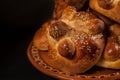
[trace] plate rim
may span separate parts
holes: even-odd
[[[86,80],[94,80],[92,79],[97,80],[105,80],[109,78],[109,80],[114,80],[112,79],[119,80],[120,80],[120,72],[117,73],[116,71],[116,75],[113,74],[109,75],[109,77],[105,75],[101,75],[98,77],[99,76],[95,77],[93,76],[79,75],[80,76],[71,75],[67,76],[64,72],[64,74],[58,74],[57,71],[52,71],[52,70],[48,68],[48,69],[43,67],[46,65],[41,65],[41,63],[42,62],[44,63],[42,59],[39,57],[39,58],[41,61],[41,62],[37,62],[37,60],[36,62],[32,54],[32,47],[36,48],[36,49],[38,52],[37,54],[39,54],[39,51],[38,50],[33,44],[33,42],[31,41],[28,47],[27,52],[27,56],[32,65],[39,71],[45,74],[46,75],[47,75],[54,78],[58,79],[71,80],[69,79],[76,80],[81,80],[79,79]],[[39,55],[35,56],[36,57]],[[40,52],[42,52],[41,50]]]

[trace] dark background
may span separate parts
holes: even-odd
[[[45,75],[40,72],[35,68],[32,65],[29,61],[26,54],[28,46],[33,36],[36,31],[44,22],[50,18],[53,11],[54,3],[52,0],[1,0],[0,3],[0,74],[0,80],[52,80],[54,79],[50,77]]]

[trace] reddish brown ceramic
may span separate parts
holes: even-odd
[[[120,80],[120,70],[107,69],[95,66],[91,69],[85,73],[83,74],[70,74],[66,73],[63,71],[58,70],[48,65],[46,64],[48,63],[45,63],[44,59],[46,59],[44,55],[45,54],[49,53],[48,52],[44,52],[40,51],[31,43],[28,48],[27,53],[27,55],[30,61],[34,67],[43,73],[57,79],[68,80]]]

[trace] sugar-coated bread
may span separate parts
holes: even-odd
[[[65,8],[60,18],[56,20],[51,20],[47,28],[48,33],[47,31],[48,45],[48,54],[44,54],[47,55],[44,59],[45,62],[49,65],[59,70],[70,73],[83,73],[88,70],[96,64],[100,58],[104,48],[104,37],[103,33],[104,27],[104,22],[97,18],[91,13],[86,11],[77,12],[75,7],[67,6],[69,7]]]
[[[96,11],[100,13],[105,16],[106,16],[111,19],[119,23],[120,23],[120,0],[90,0],[90,4],[89,2],[90,6],[90,8],[91,8]]]
[[[107,40],[106,46],[103,54],[100,60],[97,64],[97,65],[102,67],[116,69],[120,69],[120,25],[119,24],[115,24],[111,26],[110,27],[110,34]]]

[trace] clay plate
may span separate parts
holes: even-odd
[[[44,58],[44,56],[41,56],[48,53],[48,52],[39,51],[31,42],[28,48],[27,53],[28,58],[34,67],[43,73],[50,76],[55,78],[57,79],[72,80],[94,80],[92,79],[97,80],[120,80],[120,70],[107,69],[95,66],[91,69],[83,74],[74,74],[66,73],[63,71],[58,70],[46,64],[48,63],[45,63]]]

